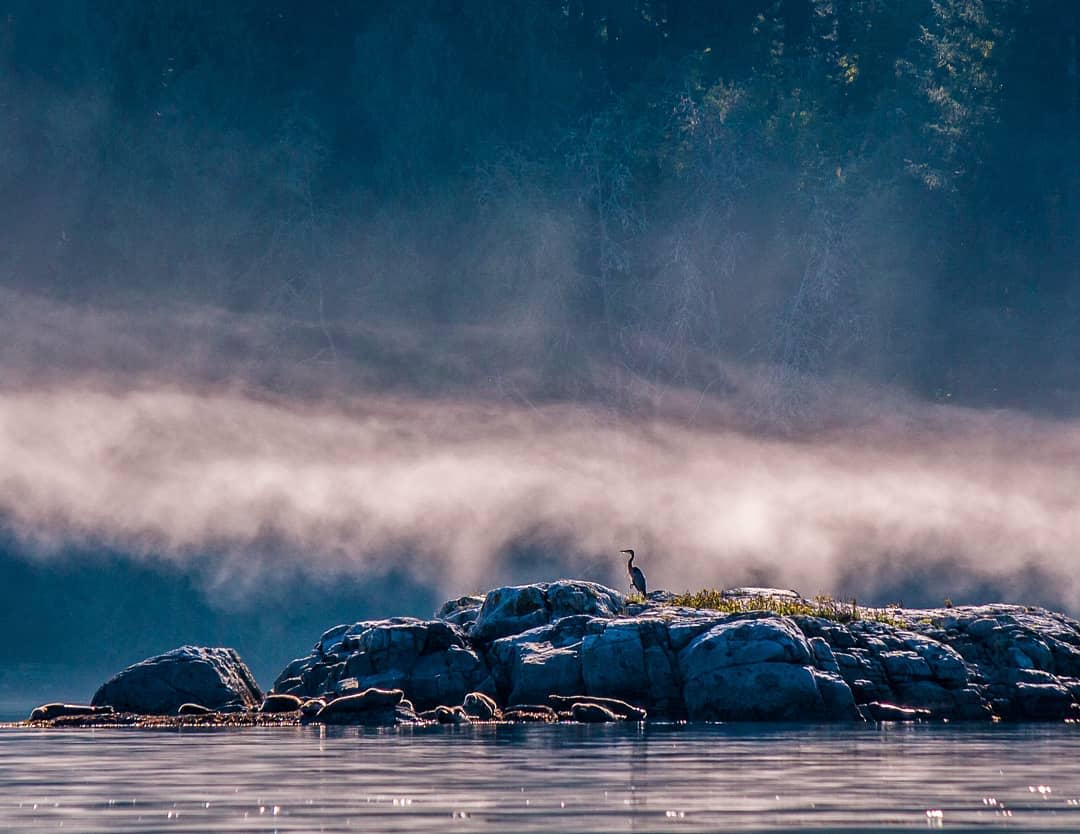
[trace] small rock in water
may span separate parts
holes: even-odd
[[[558,709],[572,709],[573,705],[581,703],[590,703],[602,706],[613,713],[619,718],[635,721],[645,721],[648,714],[646,710],[618,699],[584,695],[565,696],[561,695],[550,695],[548,699],[552,706]]]
[[[460,706],[455,707],[439,706],[434,711],[436,721],[441,724],[464,724],[471,723],[469,718]]]
[[[365,714],[382,711],[389,712],[392,717],[394,709],[403,701],[404,693],[401,689],[387,690],[370,688],[361,693],[340,697],[329,702],[315,715],[316,720],[326,723],[363,723],[369,719]]]
[[[214,712],[209,708],[200,704],[188,702],[183,704],[178,708],[177,713],[179,715],[205,715]]]
[[[466,695],[463,705],[464,712],[471,718],[483,721],[493,720],[499,712],[496,702],[488,695],[478,692],[473,692]]]
[[[598,723],[613,722],[621,719],[612,711],[597,703],[591,702],[578,702],[571,707],[571,715],[573,720],[582,723]]]
[[[53,720],[60,717],[75,716],[83,716],[114,713],[112,706],[98,707],[87,705],[77,705],[61,703],[50,703],[36,707],[31,713],[28,720],[32,721]]]
[[[516,705],[503,710],[503,719],[507,721],[522,722],[557,722],[559,717],[556,711],[547,705]]]
[[[300,710],[302,703],[301,699],[296,696],[287,694],[270,694],[264,700],[259,710],[264,713],[278,713],[291,712]]]
[[[326,703],[323,699],[310,699],[303,702],[300,709],[302,717],[314,717],[325,707]]]

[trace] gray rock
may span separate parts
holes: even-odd
[[[291,712],[300,710],[302,703],[301,699],[296,696],[284,694],[271,694],[266,696],[259,710],[264,713],[278,713]]]
[[[470,719],[461,706],[448,707],[446,706],[439,706],[434,711],[434,719],[437,723],[442,724],[458,725],[471,723]]]
[[[926,660],[913,651],[883,651],[879,656],[891,681],[894,685],[917,680],[928,680],[933,677],[930,668]]]
[[[551,611],[551,622],[572,615],[585,615],[595,618],[613,618],[623,613],[626,607],[626,599],[620,592],[596,583],[564,580],[548,584],[547,601]]]
[[[568,694],[583,691],[581,651],[583,638],[594,621],[587,615],[565,617],[555,623],[497,640],[489,647],[488,658],[501,701],[510,704],[541,702],[551,693]]]
[[[597,704],[609,710],[620,718],[639,722],[647,719],[647,711],[619,699],[581,695],[564,696],[560,695],[551,695],[547,700],[557,711],[570,710],[574,704],[587,702]]]
[[[842,720],[854,718],[854,702],[847,684],[838,676],[818,672],[828,691],[827,700],[823,695],[811,665],[813,657],[809,644],[799,629],[787,618],[771,617],[766,619],[734,620],[714,626],[689,644],[678,657],[684,683],[684,698],[689,718],[699,720],[742,721]]]
[[[673,716],[683,713],[683,690],[678,670],[678,659],[671,647],[668,622],[655,617],[640,617],[630,619],[592,620],[590,633],[584,635],[581,649],[582,673],[585,694],[647,704],[648,708]]]
[[[1007,717],[1039,721],[1056,721],[1072,717],[1075,703],[1069,690],[1060,685],[1044,684],[1018,683],[1016,687],[1009,706]]]
[[[476,621],[484,601],[484,597],[477,595],[469,595],[452,600],[447,601],[435,614],[436,619],[445,620],[468,631]]]
[[[854,721],[863,720],[855,702],[853,691],[839,675],[813,668],[812,673],[822,700],[823,707],[821,715],[822,720],[839,721]]]
[[[237,702],[244,707],[257,708],[262,702],[262,693],[249,670],[234,650],[226,648],[209,648],[185,646],[151,658],[127,668],[102,685],[92,697],[92,706],[112,706],[117,711],[145,714],[174,715],[183,703],[193,702],[217,710],[232,702]]]
[[[763,662],[743,665],[712,668],[706,676],[695,678],[688,682],[684,695],[689,716],[693,720],[720,721],[794,721],[820,718],[825,713],[825,704],[810,667],[784,662]]]
[[[737,615],[720,615],[695,611],[674,618],[667,624],[667,640],[672,652],[678,653],[685,649],[691,642],[712,627],[733,621],[746,619]]]
[[[743,619],[726,622],[714,626],[691,642],[680,654],[679,660],[684,680],[688,683],[715,668],[775,662],[808,665],[812,664],[812,655],[808,642],[799,629],[787,618],[775,617],[767,619]]]
[[[973,721],[985,721],[993,718],[992,708],[977,688],[971,687],[952,691],[955,701],[954,711],[950,718],[954,720]]]
[[[349,624],[340,624],[324,632],[316,644],[315,649],[319,654],[325,656],[333,653],[339,648],[344,637],[349,628]]]
[[[998,624],[995,619],[987,618],[980,618],[966,623],[960,622],[965,631],[975,637],[984,639],[990,636],[991,633],[998,628]]]
[[[303,702],[300,709],[302,717],[314,718],[319,713],[326,704],[325,700],[321,699],[310,699]]]
[[[535,704],[519,705],[503,710],[503,720],[515,722],[557,722],[559,717],[555,710],[548,706]]]
[[[1046,671],[1054,671],[1054,657],[1047,643],[1032,634],[1020,633],[1013,638],[1013,649],[1028,661],[1024,665],[1016,664],[1021,668],[1031,668]]]
[[[581,652],[584,692],[622,699],[651,701],[649,676],[646,667],[645,650],[636,620],[606,622],[600,634],[587,634],[583,639]]]
[[[811,647],[814,659],[814,665],[819,669],[839,675],[839,666],[831,647],[824,637],[811,637],[808,641]]]
[[[961,688],[968,683],[968,671],[963,658],[950,646],[916,635],[911,635],[905,642],[906,646],[924,660],[929,668],[931,678],[944,686],[952,688]]]
[[[625,597],[616,591],[596,583],[564,580],[558,582],[498,588],[488,593],[469,636],[480,642],[490,642],[500,638],[524,632],[569,616],[580,615],[602,618],[612,618],[624,612],[626,607]]]
[[[203,705],[195,703],[184,703],[177,709],[177,715],[183,716],[190,715],[205,715],[210,714],[214,711]]]
[[[465,714],[474,719],[481,721],[488,721],[496,719],[499,715],[499,710],[497,704],[490,696],[480,692],[473,692],[466,695],[463,704]]]
[[[111,706],[98,706],[58,703],[49,703],[37,707],[32,710],[28,718],[29,721],[50,721],[58,718],[76,716],[76,717],[109,714],[115,712]]]
[[[955,716],[957,709],[957,696],[955,691],[947,689],[934,681],[925,680],[903,682],[896,686],[894,692],[901,706],[928,710],[933,718],[951,718]]]
[[[527,585],[523,586],[497,588],[488,593],[471,632],[474,639],[482,641],[493,641],[499,638],[523,632],[550,622],[546,599],[546,585]]]
[[[402,688],[418,707],[428,708],[447,703],[460,703],[468,692],[481,689],[490,675],[485,663],[472,647],[461,629],[445,621],[398,617],[384,620],[364,621],[344,627],[338,626],[323,635],[309,656],[292,661],[275,681],[274,691],[305,698],[346,694],[373,687],[387,689]]]
[[[584,701],[573,704],[570,711],[573,720],[582,723],[601,723],[617,721],[621,718],[611,710],[600,704],[593,702]]]
[[[583,685],[580,646],[554,647],[547,643],[525,643],[519,645],[516,659],[511,669],[512,689],[507,699],[507,703],[514,705],[543,701],[549,694],[568,694],[582,691]]]
[[[353,711],[362,711],[396,706],[404,700],[404,692],[400,689],[388,690],[373,688],[369,688],[360,693],[341,697],[327,703],[325,709],[330,708],[330,712]]]
[[[326,703],[314,717],[317,722],[331,724],[357,724],[380,725],[397,723],[397,707],[403,701],[404,693],[400,690],[386,690],[370,688],[363,692],[338,698]]]
[[[857,704],[863,704],[875,701],[884,696],[889,691],[876,683],[865,679],[857,679],[850,681],[845,680],[851,689],[854,698]]]

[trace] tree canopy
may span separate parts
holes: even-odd
[[[726,356],[804,375],[852,374],[909,386],[929,397],[1074,410],[1080,401],[1074,361],[1080,322],[1080,5],[1060,0],[439,0],[302,3],[295,0],[63,0],[45,14],[30,0],[10,0],[0,27],[0,188],[0,263],[6,284],[80,297],[155,288],[195,302],[323,319],[328,327],[370,317],[476,324],[528,315],[545,322],[536,357],[573,357],[599,349],[639,374],[695,384],[695,356]]]

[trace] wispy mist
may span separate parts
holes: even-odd
[[[468,592],[498,581],[544,577],[544,565],[533,560],[525,569],[516,554],[526,545],[557,568],[618,582],[618,548],[636,546],[654,587],[682,588],[768,581],[812,592],[881,593],[902,586],[903,576],[939,576],[935,594],[957,596],[986,584],[999,588],[1031,576],[1057,583],[1037,593],[1080,609],[1080,584],[1069,569],[1080,534],[1080,425],[1005,412],[925,405],[882,388],[841,390],[834,384],[807,426],[778,430],[761,417],[769,396],[769,369],[729,370],[723,392],[650,387],[648,408],[559,401],[476,388],[469,394],[388,391],[355,383],[268,387],[225,368],[211,381],[205,360],[194,362],[200,373],[151,369],[160,356],[126,375],[96,367],[34,384],[25,380],[0,392],[0,515],[30,551],[43,558],[69,545],[101,545],[139,558],[198,566],[242,594],[246,588],[293,573],[374,575],[403,570],[447,594]],[[161,317],[157,342],[180,354],[182,346],[162,335],[176,323]],[[151,358],[149,347],[128,354]]]

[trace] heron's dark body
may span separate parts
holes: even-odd
[[[629,554],[627,566],[628,574],[632,585],[643,597],[646,596],[646,581],[643,572],[632,564],[635,557],[633,550],[624,550],[623,553]]]

